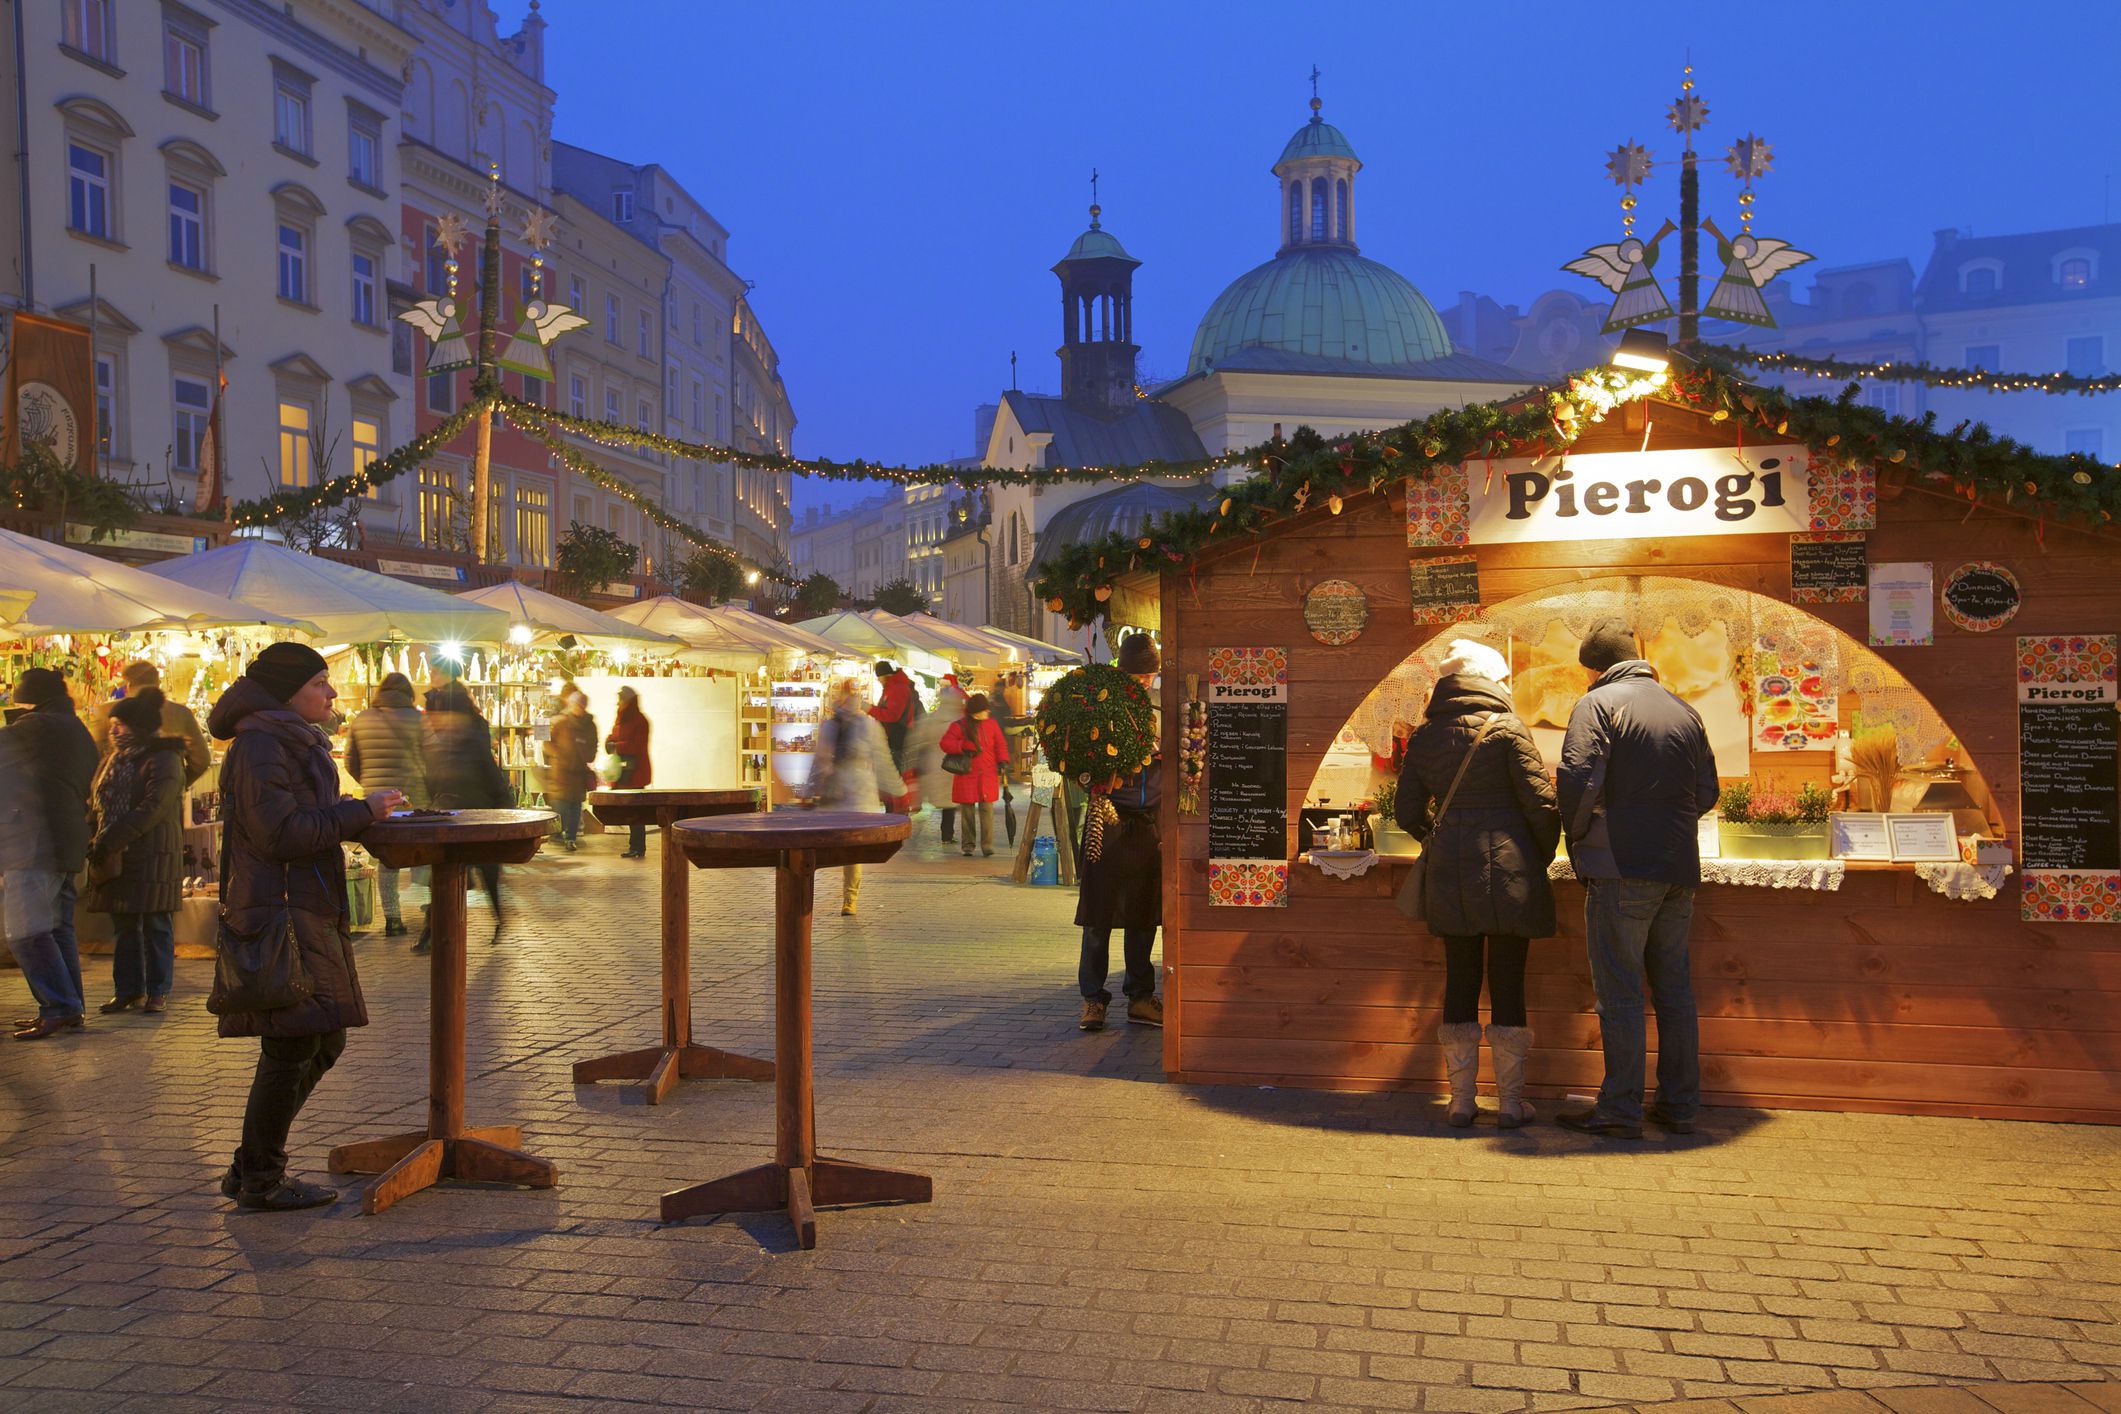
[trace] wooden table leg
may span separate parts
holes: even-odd
[[[430,1080],[429,1085],[428,1132],[430,1138],[453,1139],[462,1134],[464,1113],[466,958],[466,866],[451,860],[432,865],[431,886]]]

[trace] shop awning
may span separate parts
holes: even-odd
[[[1081,652],[990,626],[983,626],[980,632],[1003,642],[1015,645],[1019,648],[1019,656],[1030,662],[1048,665],[1084,662],[1084,656]]]
[[[161,562],[150,571],[152,577],[224,595],[247,604],[271,604],[312,624],[316,636],[331,643],[369,643],[399,638],[415,642],[505,643],[510,623],[506,612],[325,558],[303,554],[266,540],[244,539],[215,550]]]
[[[529,643],[541,647],[554,646],[559,639],[571,636],[584,646],[608,651],[615,648],[633,651],[674,651],[682,645],[679,638],[579,604],[511,579],[505,582],[456,594],[455,598],[502,611],[509,616],[508,641],[522,643],[527,632]]]
[[[285,613],[268,611],[207,586],[191,584],[0,528],[0,595],[30,597],[5,632],[13,636],[259,626],[311,633],[317,628],[296,605],[282,604]]]
[[[922,675],[933,678],[951,671],[950,662],[929,645],[934,641],[917,636],[884,614],[881,619],[848,610],[804,621],[798,626],[835,643],[836,651],[854,656],[895,659]]]

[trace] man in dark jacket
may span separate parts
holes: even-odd
[[[39,1008],[38,1016],[18,1021],[17,1040],[40,1040],[82,1023],[84,1006],[78,947],[73,924],[76,895],[75,877],[85,864],[89,835],[87,800],[99,759],[93,739],[76,715],[63,678],[51,669],[33,668],[25,671],[12,696],[13,706],[28,708],[0,733],[0,783],[6,786],[0,809],[8,815],[0,861],[5,873],[5,933]]]
[[[1660,685],[1624,620],[1610,619],[1596,626],[1581,644],[1579,662],[1600,675],[1572,712],[1558,774],[1559,801],[1572,863],[1585,888],[1588,947],[1599,1012],[1605,1074],[1594,1109],[1556,1117],[1568,1129],[1639,1139],[1644,1112],[1645,1050],[1643,985],[1645,975],[1659,1026],[1658,1097],[1648,1119],[1676,1133],[1692,1132],[1699,1101],[1699,1023],[1691,982],[1688,932],[1700,869],[1697,824],[1719,798],[1716,767],[1702,720],[1690,706]]]
[[[906,745],[909,731],[924,710],[910,676],[887,659],[875,664],[874,671],[879,681],[881,697],[877,705],[869,709],[869,714],[883,725],[895,768],[905,771]]]

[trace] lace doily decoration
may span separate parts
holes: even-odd
[[[1975,866],[1962,862],[1950,863],[1919,863],[1915,867],[1917,875],[1935,893],[1955,901],[1985,901],[1996,897],[2012,870],[2010,865]]]
[[[1838,891],[1846,875],[1846,864],[1837,860],[1769,860],[1718,859],[1701,861],[1702,883],[1820,891]],[[1575,873],[1566,858],[1558,858],[1548,867],[1549,878],[1556,880],[1574,879]]]

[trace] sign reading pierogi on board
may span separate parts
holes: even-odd
[[[1569,455],[1539,459],[1519,458],[1467,464],[1469,544],[1491,544],[1810,532],[1812,524],[1808,490],[1809,449],[1799,443],[1748,448],[1713,448]]]

